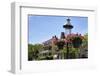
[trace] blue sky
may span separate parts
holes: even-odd
[[[42,16],[36,15],[38,16],[34,15],[29,15],[28,18],[28,43],[34,44],[39,43],[41,43],[52,38],[52,36],[56,35],[59,39],[60,38],[61,32],[65,32],[65,29],[63,27],[64,24],[68,22],[65,20],[69,17],[66,16]],[[72,33],[79,33],[83,35],[84,34],[88,32],[88,18],[86,17],[80,17],[70,16],[69,18],[71,19],[71,24],[75,27],[72,29]]]

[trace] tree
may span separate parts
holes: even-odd
[[[28,60],[32,60],[33,58],[33,45],[32,44],[28,44]]]
[[[88,34],[87,32],[84,36],[83,43],[82,44],[82,48],[87,48],[88,46]]]
[[[33,44],[28,44],[28,60],[37,60],[39,55],[38,55],[40,51],[44,50],[43,45],[41,44],[37,44],[31,45]]]
[[[81,52],[80,55],[81,53],[80,57],[83,58],[88,58],[88,34],[87,32],[84,36],[82,47],[80,48]]]

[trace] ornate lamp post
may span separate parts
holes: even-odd
[[[71,34],[71,30],[73,27],[71,24],[69,17],[67,20],[67,24],[63,25],[63,27],[65,30],[65,34],[68,34],[66,35]],[[69,46],[68,48],[69,44],[68,42],[66,43],[67,49],[67,56],[66,56],[68,60],[69,56]]]
[[[65,28],[66,34],[71,34],[71,30],[73,27],[71,24],[69,17],[67,20],[67,24],[63,25],[63,28]]]

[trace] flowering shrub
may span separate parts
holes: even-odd
[[[59,40],[57,43],[58,49],[63,49],[63,48],[65,44],[66,43],[62,40]]]
[[[82,42],[82,41],[84,38],[84,37],[80,35],[82,34],[70,34],[68,35],[67,36],[67,41],[68,39],[69,43],[72,43],[74,48],[79,48],[81,46]]]
[[[66,43],[71,43],[72,44],[74,48],[79,48],[81,46],[82,42],[82,40],[85,38],[80,34],[67,34],[69,35],[65,36],[65,39],[59,39],[53,38],[53,40],[52,40],[54,44],[58,46],[58,48],[62,49],[64,45],[68,44]]]

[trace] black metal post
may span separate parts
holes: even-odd
[[[69,50],[68,41],[67,44],[67,59],[69,59]]]

